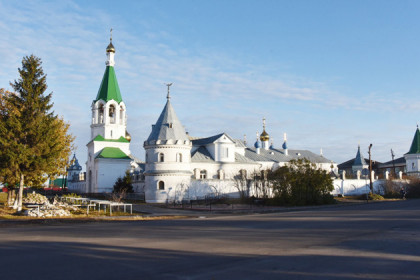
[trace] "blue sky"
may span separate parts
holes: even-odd
[[[236,139],[246,134],[249,142],[255,142],[255,133],[262,130],[262,118],[267,117],[267,131],[273,139],[275,146],[280,147],[284,131],[288,134],[289,149],[307,149],[317,153],[323,148],[324,156],[339,163],[355,156],[359,142],[366,158],[369,143],[373,144],[373,158],[380,161],[390,161],[390,148],[399,157],[408,151],[420,116],[420,43],[419,1],[239,1],[235,0],[211,1],[16,1],[0,0],[0,86],[10,90],[9,82],[17,78],[22,56],[34,54],[42,58],[49,88],[53,92],[54,110],[71,124],[71,132],[76,136],[77,156],[83,164],[86,160],[86,144],[90,139],[90,106],[97,93],[105,67],[105,49],[109,41],[109,28],[114,28],[113,39],[116,50],[116,72],[123,98],[127,106],[128,130],[132,136],[131,148],[135,156],[144,160],[142,144],[151,131],[151,126],[157,119],[166,101],[165,82],[173,82],[172,101],[179,118],[192,136],[208,136],[225,131]]]

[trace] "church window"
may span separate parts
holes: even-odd
[[[229,148],[226,148],[226,157],[229,157]]]
[[[240,172],[241,178],[242,180],[246,180],[247,178],[247,171],[243,169],[241,169]]]
[[[124,125],[124,109],[121,105],[120,107],[120,116],[119,118],[121,126],[123,123]]]
[[[169,123],[169,128],[172,128],[173,126],[173,124],[171,123]]]
[[[218,169],[218,179],[219,179],[223,180],[224,178],[224,172],[221,168],[219,171]]]
[[[415,168],[415,163],[413,161],[412,165],[412,169],[414,172]]]
[[[110,122],[111,124],[115,124],[115,107],[114,105],[110,105],[109,110],[109,114]]]
[[[178,162],[182,162],[182,154],[180,153],[178,153],[176,157],[176,161]]]
[[[100,104],[99,109],[98,119],[98,123],[103,123],[104,121],[104,108],[103,104]]]
[[[164,162],[164,154],[163,153],[159,153],[159,162]]]
[[[200,173],[200,179],[206,179],[207,177],[207,171],[205,170],[201,170]]]
[[[164,190],[165,189],[164,182],[163,181],[159,181],[158,186],[159,190]]]

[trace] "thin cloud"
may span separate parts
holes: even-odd
[[[354,93],[351,89],[337,90],[341,78],[331,77],[329,81],[316,81],[311,78],[288,73],[271,66],[241,61],[220,50],[187,48],[182,41],[163,30],[151,32],[152,25],[147,22],[141,23],[148,28],[142,36],[123,27],[128,23],[99,9],[84,10],[72,1],[54,3],[32,2],[0,2],[0,36],[2,40],[0,51],[5,54],[0,62],[0,86],[8,88],[8,82],[15,79],[23,56],[33,53],[43,58],[44,69],[48,76],[49,91],[54,91],[55,111],[64,115],[66,120],[71,122],[73,134],[77,136],[78,155],[83,161],[86,156],[85,146],[90,136],[90,106],[97,93],[104,70],[105,48],[108,41],[108,27],[115,26],[118,32],[114,32],[114,43],[116,47],[116,70],[119,83],[127,108],[129,129],[132,133],[134,151],[142,153],[142,148],[137,146],[150,134],[150,125],[156,121],[165,101],[166,91],[163,82],[174,82],[173,99],[178,114],[184,125],[202,137],[216,132],[229,131],[236,138],[241,138],[243,134],[252,135],[261,128],[260,119],[265,115],[281,127],[271,127],[271,133],[279,146],[284,132],[289,132],[292,145],[317,151],[322,147],[325,155],[339,161],[354,155],[355,137],[360,125],[344,119],[338,126],[334,119],[342,119],[338,116],[329,118],[328,114],[345,114],[375,112],[382,114],[400,110],[418,112],[420,104],[409,96],[399,95],[397,100],[393,97],[396,93],[379,91],[364,93]],[[386,137],[389,131],[385,131],[376,137]],[[369,138],[370,130],[359,136]],[[328,115],[316,117],[322,111]],[[331,138],[331,134],[342,136]],[[409,139],[400,145],[406,145]]]

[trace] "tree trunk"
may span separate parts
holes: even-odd
[[[12,189],[8,189],[7,198],[7,206],[10,206],[12,201]]]
[[[17,211],[20,212],[22,211],[22,202],[23,198],[24,180],[24,176],[22,173],[20,177],[20,181],[19,188],[17,198]]]
[[[12,207],[14,202],[14,198],[16,197],[15,192],[16,194],[15,189],[9,189],[8,191],[7,202],[7,206]]]

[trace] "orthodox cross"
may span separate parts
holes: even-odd
[[[167,87],[167,98],[169,101],[170,97],[170,85],[171,87],[173,83],[169,83],[164,85],[168,86]]]
[[[267,118],[263,117],[263,128],[265,131],[266,123],[266,119]]]
[[[112,43],[112,33],[113,29],[111,27],[110,32],[110,40]]]

